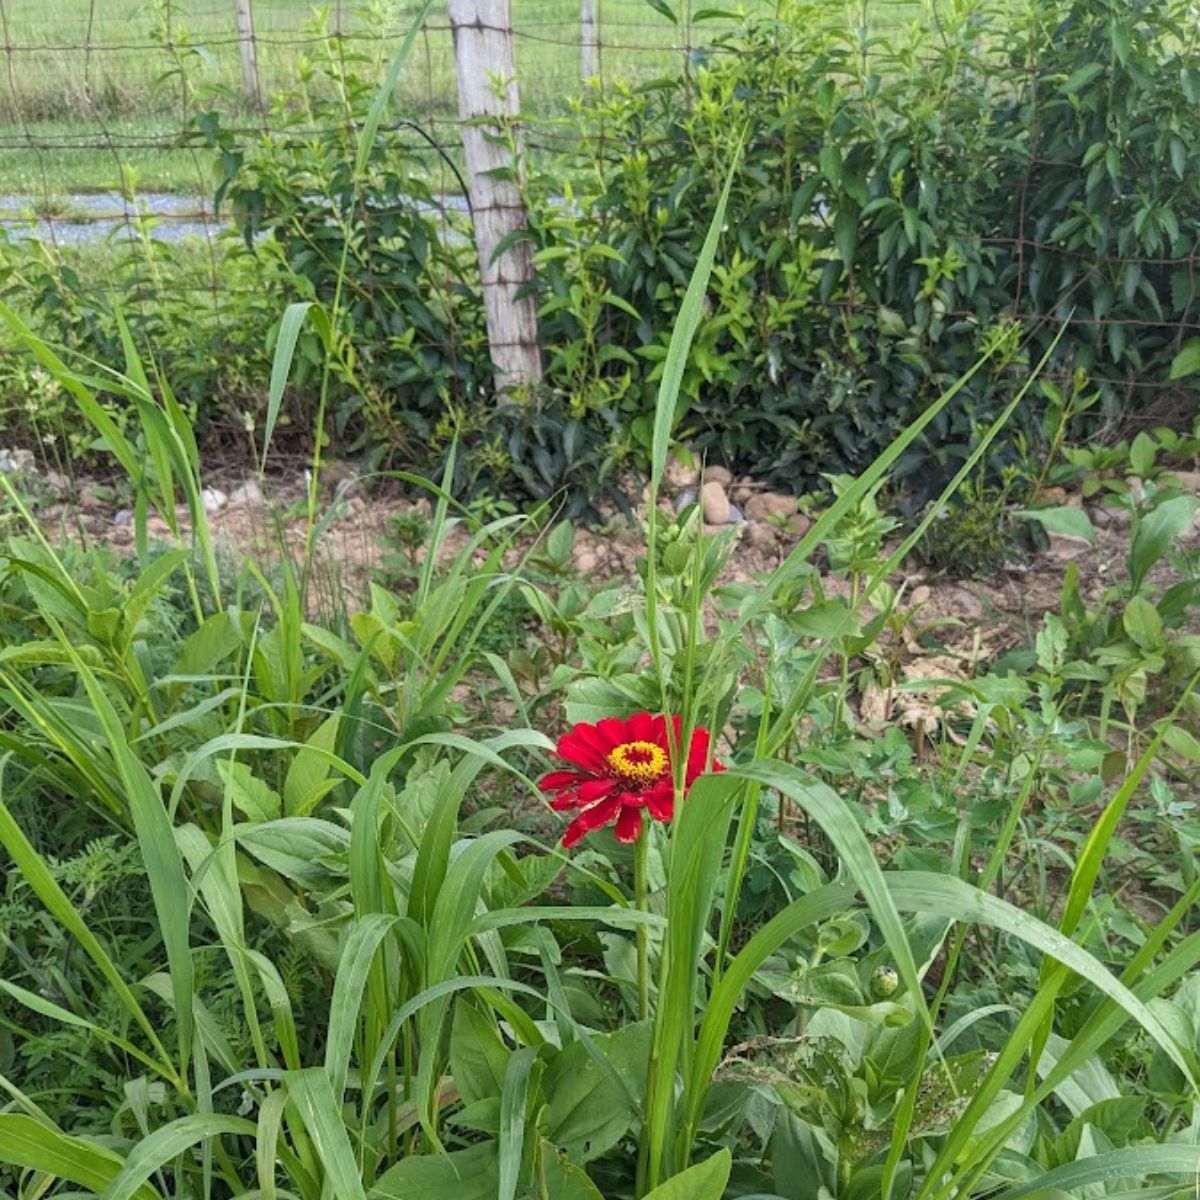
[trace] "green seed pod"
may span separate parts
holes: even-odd
[[[897,991],[900,981],[897,971],[893,967],[885,965],[879,965],[872,973],[870,982],[872,994],[877,998],[881,999],[889,997]]]

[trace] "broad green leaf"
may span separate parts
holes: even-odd
[[[1138,522],[1129,556],[1129,570],[1131,585],[1135,592],[1139,590],[1150,570],[1184,532],[1190,527],[1200,501],[1194,496],[1185,494],[1171,497],[1163,501]]]
[[[1177,380],[1200,372],[1200,338],[1191,338],[1173,359],[1170,370],[1169,380]]]
[[[722,1149],[718,1153],[678,1174],[652,1190],[646,1195],[645,1200],[722,1200],[731,1169],[732,1159],[728,1149]]]
[[[1050,533],[1083,539],[1094,545],[1096,536],[1091,520],[1082,508],[1073,506],[1062,506],[1050,508],[1017,510],[1013,515],[1040,523]]]
[[[496,1200],[498,1185],[497,1153],[495,1143],[490,1142],[447,1154],[411,1155],[402,1159],[383,1174],[369,1193],[371,1200]]]
[[[1136,595],[1127,603],[1122,619],[1125,630],[1139,648],[1146,652],[1161,647],[1163,633],[1162,620],[1155,606],[1148,600]]]

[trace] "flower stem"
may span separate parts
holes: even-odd
[[[643,923],[636,928],[637,960],[638,1009],[639,1020],[647,1020],[650,1014],[649,995],[650,982],[649,975],[649,938],[648,927]],[[648,889],[648,855],[650,830],[647,826],[636,840],[634,852],[634,872],[635,902],[637,910],[642,913],[648,913],[647,893]]]

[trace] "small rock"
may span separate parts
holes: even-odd
[[[694,459],[690,465],[672,455],[668,461],[664,471],[664,477],[669,486],[676,490],[697,486],[700,478],[699,468]]]
[[[60,496],[66,495],[71,489],[71,481],[66,475],[54,470],[48,470],[42,477],[43,482],[47,489],[55,495]]]
[[[730,507],[729,523],[734,524],[743,524],[746,520],[745,516],[741,508],[735,504],[731,504]]]
[[[802,537],[809,531],[812,526],[812,519],[806,515],[798,512],[792,514],[788,519],[788,525],[791,531],[798,537]]]
[[[684,488],[675,497],[673,503],[674,513],[680,513],[689,505],[695,503],[697,496],[697,492],[695,488]]]
[[[1033,499],[1034,505],[1066,505],[1068,496],[1066,489],[1060,486],[1045,486],[1036,492]]]
[[[724,487],[728,487],[733,481],[732,473],[724,467],[717,465],[705,466],[704,475],[705,482],[715,482],[720,484]]]
[[[1049,545],[1047,553],[1052,558],[1061,563],[1072,561],[1087,553],[1091,548],[1090,542],[1086,538],[1078,537],[1067,534],[1051,532],[1049,536]]]
[[[772,517],[790,517],[797,514],[795,497],[771,492],[765,492],[748,498],[745,503],[745,513],[750,520],[765,521]]]
[[[984,609],[982,601],[971,591],[962,587],[956,587],[948,603],[949,612],[965,620],[976,621],[983,619]]]
[[[704,483],[701,489],[701,500],[704,518],[705,522],[712,525],[725,525],[729,523],[731,507],[729,499],[722,485],[714,481],[709,481]]]
[[[228,498],[228,503],[231,507],[258,506],[264,504],[264,497],[260,486],[256,480],[248,479],[232,491]]]
[[[1098,504],[1089,507],[1088,512],[1093,522],[1097,527],[1105,529],[1124,529],[1130,526],[1132,518],[1129,510],[1117,504]]]
[[[580,574],[587,576],[595,572],[599,564],[598,556],[593,550],[585,548],[575,554],[575,565]]]
[[[749,545],[762,550],[774,549],[778,542],[778,532],[776,528],[770,525],[758,522],[748,522],[747,527],[746,538]]]
[[[202,502],[205,510],[210,516],[218,512],[228,503],[228,496],[223,491],[213,488],[205,488],[202,493]]]
[[[158,516],[152,516],[148,518],[146,526],[147,534],[154,537],[167,537],[171,536],[171,532],[170,528],[165,520]]]
[[[730,490],[731,497],[739,504],[744,506],[745,502],[752,496],[759,493],[762,489],[751,476],[744,475],[738,478],[736,482]]]
[[[1179,483],[1180,488],[1195,494],[1200,494],[1200,472],[1194,471],[1178,471],[1174,473]]]
[[[35,466],[35,460],[32,452],[25,449],[14,449],[2,448],[0,452],[0,473],[9,474],[22,474],[32,472]]]
[[[1126,483],[1134,500],[1140,503],[1145,497],[1145,485],[1143,480],[1136,476],[1131,475],[1126,477]]]
[[[931,588],[927,585],[922,584],[914,588],[909,595],[909,603],[910,607],[916,607],[928,603],[932,594]]]
[[[132,521],[133,515],[132,511],[126,508],[122,508],[117,511],[113,518],[113,524],[119,527],[128,526]]]

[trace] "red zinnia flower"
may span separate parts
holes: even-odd
[[[557,755],[579,769],[548,772],[540,782],[541,789],[551,797],[550,806],[559,811],[581,809],[564,834],[563,847],[573,847],[584,835],[615,822],[618,841],[635,842],[642,830],[642,809],[646,809],[652,818],[665,822],[673,817],[674,791],[670,744],[665,717],[642,712],[627,719],[605,718],[595,724],[579,723],[557,741]],[[705,770],[711,736],[705,728],[694,729],[687,752],[684,793]],[[673,716],[673,743],[679,748],[682,718]],[[718,772],[725,768],[714,760],[710,769]]]

